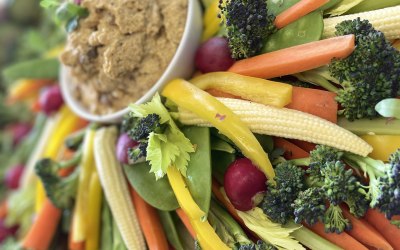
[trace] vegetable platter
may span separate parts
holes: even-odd
[[[60,63],[57,58],[63,46],[58,46],[35,59],[16,63],[2,70],[7,83],[7,95],[2,96],[0,146],[2,188],[0,210],[0,248],[34,250],[63,249],[80,250],[159,249],[249,250],[298,249],[327,250],[400,249],[400,0],[202,0],[203,16],[202,42],[195,55],[196,71],[191,78],[170,80],[148,103],[128,105],[129,112],[120,123],[111,125],[89,122],[77,116],[64,102],[57,80]],[[63,2],[43,0],[41,5],[56,13],[57,22],[72,33],[89,14],[81,1]],[[19,120],[28,109],[29,120]]]

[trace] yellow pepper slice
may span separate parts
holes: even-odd
[[[400,136],[398,135],[364,135],[360,137],[363,139],[369,144],[373,147],[373,150],[369,156],[375,159],[384,161],[388,161],[390,155],[400,148]]]
[[[178,169],[174,166],[170,166],[167,170],[167,175],[172,188],[181,207],[188,216],[193,227],[196,233],[197,238],[203,250],[229,250],[230,248],[221,240],[207,220],[204,218],[205,214],[198,206],[193,199],[181,174]]]
[[[85,250],[99,249],[100,235],[101,218],[102,196],[102,191],[101,184],[97,173],[95,168],[91,176],[90,184],[89,189],[88,206],[88,210],[90,213],[87,218],[86,230],[87,238],[85,242]]]
[[[202,90],[215,89],[237,96],[239,96],[243,99],[263,104],[281,108],[289,104],[292,100],[292,93],[293,87],[288,84],[253,77],[245,76],[230,72],[214,72],[198,76],[190,80],[190,82]]]
[[[214,97],[186,81],[181,79],[176,79],[167,84],[161,94],[166,97],[181,107],[193,112],[201,118],[209,122],[219,130],[223,134],[233,141],[239,148],[247,158],[249,158],[259,169],[265,173],[271,183],[275,175],[272,165],[269,160],[267,155],[254,135],[246,125],[233,112]]]
[[[74,211],[74,215],[72,224],[73,226],[73,233],[72,237],[74,242],[80,242],[85,241],[87,237],[85,227],[87,223],[87,219],[90,215],[91,210],[88,210],[89,203],[88,202],[89,195],[88,194],[90,183],[91,176],[95,169],[95,164],[93,147],[95,134],[95,129],[87,129],[83,143],[83,151],[82,158],[80,166],[80,171],[78,187],[76,201]]]
[[[211,38],[219,31],[220,25],[220,20],[216,19],[211,23],[211,24],[205,27],[203,32],[201,41],[204,42]]]
[[[213,0],[213,1],[207,8],[204,14],[203,19],[203,23],[205,27],[207,27],[216,19],[220,20],[218,17],[219,11],[220,13],[219,6],[219,0]]]

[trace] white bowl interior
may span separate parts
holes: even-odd
[[[188,0],[188,7],[187,18],[184,31],[179,45],[176,52],[168,66],[162,75],[147,93],[134,103],[140,104],[147,102],[153,97],[156,92],[161,91],[164,85],[174,78],[185,78],[190,77],[194,70],[194,56],[197,48],[200,42],[200,38],[202,33],[202,17],[200,4],[198,0]],[[99,115],[89,112],[86,108],[82,106],[80,102],[75,99],[70,84],[71,78],[68,67],[62,65],[60,75],[60,84],[64,99],[69,106],[76,114],[85,119],[90,121],[102,123],[115,123],[121,121],[124,115],[125,115],[129,112],[128,108],[123,109],[111,114]]]

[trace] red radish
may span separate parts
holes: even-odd
[[[208,40],[199,47],[196,53],[195,60],[195,64],[198,69],[204,73],[220,71],[225,71],[231,67],[235,61],[232,59],[230,50],[228,44],[228,42],[226,38],[219,37],[215,37]]]
[[[39,103],[42,111],[49,115],[54,112],[58,111],[60,108],[64,103],[64,102],[59,85],[54,85],[49,87],[48,87],[43,90],[40,96]]]
[[[251,209],[257,205],[257,196],[262,193],[266,191],[267,187],[266,184],[267,179],[264,173],[259,170],[256,166],[254,166],[250,160],[246,158],[242,158],[234,161],[228,168],[225,174],[224,179],[224,187],[227,195],[229,199],[235,208],[242,211],[247,211]]]
[[[9,126],[8,128],[11,132],[13,136],[13,145],[15,146],[17,145],[28,135],[32,128],[31,124],[27,123],[17,123]]]
[[[0,220],[0,243],[1,243],[7,238],[11,236],[15,235],[18,229],[18,227],[16,226],[10,228],[5,226],[4,220]]]
[[[24,170],[24,165],[20,164],[19,164],[17,165],[16,165],[7,170],[4,181],[6,185],[9,189],[14,189],[12,190],[18,189],[20,180]]]
[[[116,152],[117,158],[121,163],[127,164],[129,163],[128,150],[137,146],[139,143],[130,138],[127,133],[124,133],[119,136],[116,148]]]

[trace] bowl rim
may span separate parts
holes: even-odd
[[[192,24],[197,21],[195,20],[198,15],[194,14],[198,11],[202,11],[198,0],[187,0],[188,5],[186,19],[183,33],[175,53],[168,65],[160,77],[154,85],[140,98],[134,104],[141,104],[148,101],[167,83],[166,80],[178,63],[185,49],[186,44],[189,42],[192,31],[191,30]],[[121,120],[129,111],[129,107],[117,111],[112,113],[101,115],[91,113],[78,102],[74,97],[68,83],[70,79],[69,72],[69,67],[64,65],[61,62],[60,73],[60,78],[59,80],[62,94],[68,106],[79,116],[92,122],[107,123],[115,123]]]

